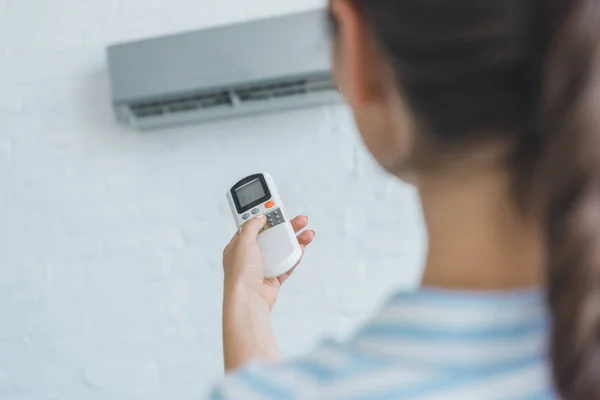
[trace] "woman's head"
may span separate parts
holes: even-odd
[[[522,211],[538,219],[544,230],[547,253],[548,296],[553,328],[552,357],[557,387],[566,399],[600,398],[600,0],[330,0],[330,14],[335,37],[335,76],[341,90],[354,112],[358,128],[368,148],[383,167],[399,176],[412,178],[427,170],[443,174],[454,166],[477,169],[482,158],[509,172]]]
[[[543,41],[540,34],[538,2],[516,0],[496,1],[448,0],[430,1],[408,0],[403,1],[381,0],[337,0],[331,2],[331,12],[336,34],[335,75],[341,89],[354,111],[358,127],[368,148],[386,169],[399,173],[420,164],[437,165],[452,161],[459,152],[461,159],[483,147],[503,152],[521,136],[533,133],[531,129],[538,100]]]

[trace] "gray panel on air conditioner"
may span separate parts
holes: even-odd
[[[324,11],[318,10],[296,14],[175,35],[108,47],[108,55],[114,101],[118,103],[128,102],[148,96],[154,96],[158,93],[175,94],[201,88],[229,86],[247,82],[271,81],[274,77],[299,76],[330,69],[330,51]]]

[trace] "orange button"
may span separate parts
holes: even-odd
[[[265,203],[265,207],[268,209],[269,209],[273,207],[274,207],[275,203],[272,201],[267,201],[269,202]]]

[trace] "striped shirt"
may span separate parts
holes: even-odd
[[[346,343],[325,342],[308,356],[278,364],[251,362],[240,370],[225,377],[211,393],[213,400],[294,399],[386,400],[391,399],[444,400],[530,400],[555,399],[547,362],[548,318],[542,292],[537,290],[499,293],[445,291],[441,289],[425,288],[415,292],[395,294],[375,316]]]

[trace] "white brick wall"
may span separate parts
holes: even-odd
[[[349,113],[343,106],[303,110],[142,134],[116,126],[110,108],[103,47],[113,42],[314,7],[323,0],[0,0],[0,398],[17,400],[158,399],[197,399],[221,373],[220,324],[221,278],[220,254],[234,228],[224,195],[227,185],[241,174],[263,169],[271,170],[291,213],[308,213],[318,238],[294,278],[287,284],[273,317],[283,353],[289,356],[308,350],[324,336],[344,337],[395,286],[415,283],[425,243],[413,192],[380,173],[360,144]]]

